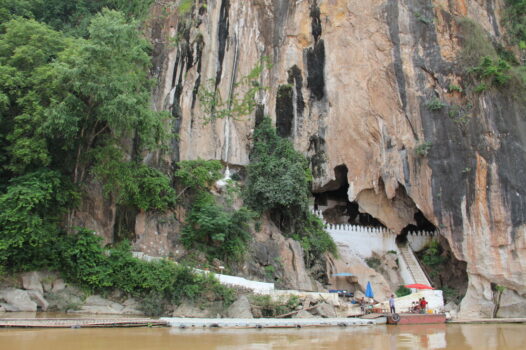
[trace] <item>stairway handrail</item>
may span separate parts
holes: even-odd
[[[418,266],[423,273],[429,285],[431,286],[431,280],[429,276],[423,267],[418,259],[415,255],[410,244],[400,244],[401,247],[404,247],[408,249],[409,253],[413,255],[415,261],[417,262]],[[407,264],[411,274],[416,283],[417,282],[416,279],[414,272],[409,267],[409,265],[406,261],[406,265]]]

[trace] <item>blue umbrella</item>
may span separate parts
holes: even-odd
[[[344,273],[336,273],[331,275],[334,276],[346,276],[344,277],[350,276],[354,276],[354,274],[350,273],[342,272]]]
[[[374,298],[374,295],[370,282],[368,282],[366,287],[365,296],[369,298]]]

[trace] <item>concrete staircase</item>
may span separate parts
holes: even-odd
[[[398,244],[398,248],[401,254],[401,255],[405,262],[408,269],[414,280],[414,283],[427,285],[431,286],[430,282],[426,276],[425,272],[422,269],[413,252],[411,248],[408,244]]]

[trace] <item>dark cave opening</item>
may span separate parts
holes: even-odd
[[[358,203],[354,201],[350,202],[348,199],[348,194],[349,184],[347,179],[348,169],[345,165],[340,165],[334,168],[335,175],[335,179],[329,182],[318,191],[313,194],[315,199],[314,204],[314,209],[321,211],[326,222],[333,224],[348,224],[372,227],[385,227],[380,221],[369,214],[360,212]]]
[[[435,232],[437,231],[436,226],[431,223],[424,215],[419,209],[414,215],[414,217],[416,224],[410,224],[403,228],[399,235],[398,235],[396,239],[396,243],[403,244],[407,243],[407,237],[410,232],[416,232],[420,231]]]

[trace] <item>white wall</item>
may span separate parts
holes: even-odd
[[[424,296],[427,302],[428,302],[427,309],[438,312],[442,312],[444,308],[444,302],[443,295],[441,290],[421,290],[410,295],[398,298],[395,298],[395,304],[396,312],[399,313],[407,312],[411,307],[413,302],[417,301]],[[385,302],[381,303],[382,307],[389,310],[388,300]]]
[[[239,277],[219,274],[214,274],[221,284],[229,286],[236,286],[245,288],[250,289],[254,292],[260,294],[268,294],[272,291],[274,291],[274,283],[270,283],[254,281]]]
[[[417,252],[422,250],[432,241],[435,236],[432,232],[422,231],[418,231],[420,232],[409,232],[407,238],[409,244],[413,250],[413,251]]]

